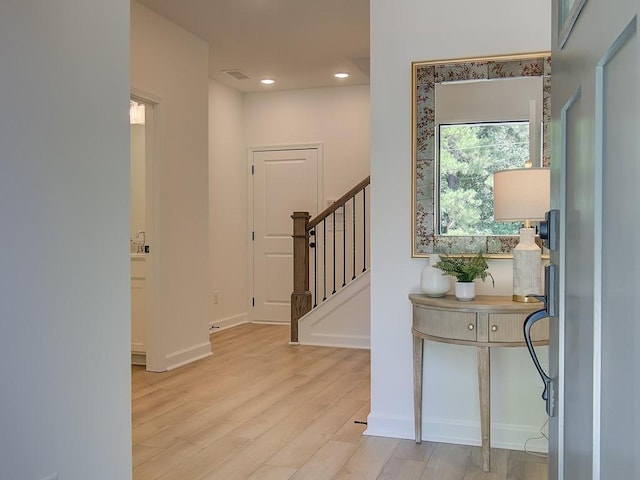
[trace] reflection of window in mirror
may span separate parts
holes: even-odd
[[[540,165],[541,138],[540,129],[542,97],[541,79],[524,77],[503,80],[452,82],[436,85],[436,146],[439,180],[435,185],[440,235],[517,235],[521,225],[517,222],[507,223],[493,221],[493,171],[511,168],[521,168],[532,155],[536,157],[532,159],[534,167]]]
[[[529,157],[529,121],[520,122],[439,125],[440,204],[440,235],[517,235],[520,227],[519,222],[493,222],[493,171],[522,167]]]

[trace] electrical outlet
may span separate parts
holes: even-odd
[[[218,304],[219,300],[219,291],[214,289],[212,297],[213,299],[213,304]]]

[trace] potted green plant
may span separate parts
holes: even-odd
[[[444,275],[450,275],[456,277],[455,294],[456,298],[461,301],[471,301],[475,296],[475,285],[474,280],[479,278],[484,282],[488,276],[491,278],[493,286],[495,286],[494,278],[488,270],[488,265],[485,257],[480,253],[474,256],[456,256],[440,255],[440,261],[433,265],[442,271]]]

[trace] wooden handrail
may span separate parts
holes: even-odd
[[[293,290],[291,296],[291,343],[298,343],[298,320],[312,309],[312,295],[309,289],[309,249],[310,231],[365,189],[370,183],[370,176],[369,175],[310,221],[309,212],[293,212],[292,218],[293,222]]]
[[[316,226],[334,212],[340,208],[348,201],[363,189],[370,184],[370,176],[368,176],[360,182],[319,214],[314,219],[310,220],[306,228],[310,230]]]

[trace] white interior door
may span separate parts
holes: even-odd
[[[290,300],[293,282],[292,235],[292,221],[291,216],[294,211],[308,211],[313,217],[318,213],[319,197],[319,148],[297,149],[267,150],[252,152],[253,171],[253,321],[264,322],[290,323]]]
[[[640,7],[637,0],[587,0],[563,46],[555,38],[553,47],[552,100],[553,120],[559,135],[554,138],[554,157],[552,161],[552,207],[560,209],[562,233],[559,252],[552,254],[551,261],[560,267],[561,310],[559,319],[552,319],[550,358],[551,376],[557,379],[557,416],[551,419],[550,440],[550,479],[579,480],[640,479],[640,417],[637,412],[640,401],[640,325],[637,304],[639,256],[637,211],[640,204],[640,113],[640,45],[637,26]],[[570,6],[571,0],[554,2],[554,31],[560,32],[560,3]]]

